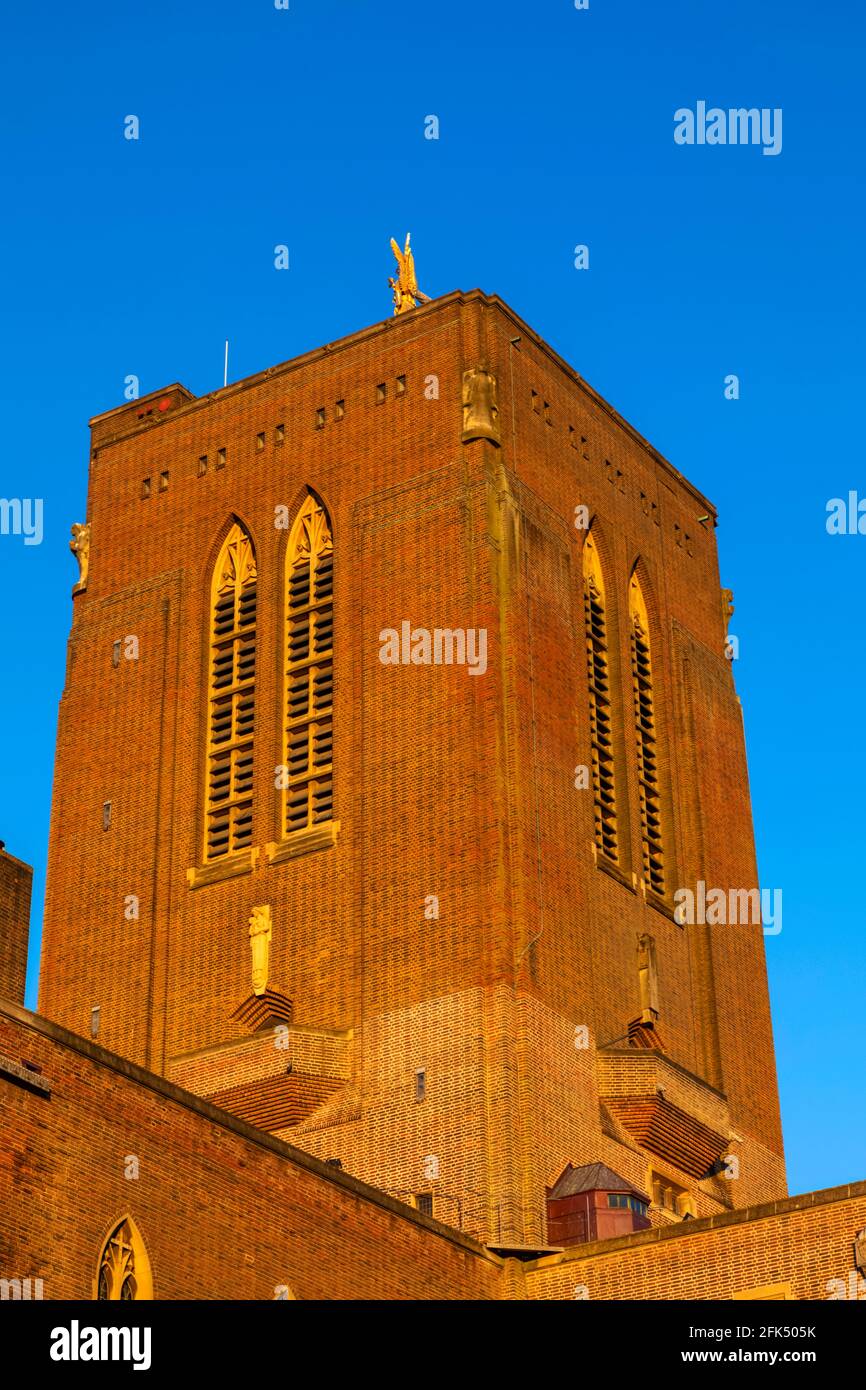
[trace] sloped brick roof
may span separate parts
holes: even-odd
[[[206,1098],[213,1104],[266,1131],[273,1132],[291,1127],[310,1114],[345,1083],[337,1079],[296,1072],[286,1074],[250,1082],[211,1094]]]
[[[706,1177],[727,1147],[727,1139],[659,1094],[634,1097],[604,1097],[605,1105],[642,1147],[693,1177],[700,1178]]]

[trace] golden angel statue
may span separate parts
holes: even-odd
[[[89,568],[91,529],[90,523],[82,524],[72,524],[71,531],[72,538],[69,543],[69,548],[78,560],[79,568],[79,579],[73,589],[73,593],[81,592],[87,588]]]
[[[401,251],[396,241],[392,238],[390,244],[398,266],[399,273],[397,278],[389,277],[389,284],[393,291],[395,315],[407,312],[416,306],[416,301],[429,302],[431,298],[418,289],[413,256],[410,246],[410,234],[407,232],[404,250]]]

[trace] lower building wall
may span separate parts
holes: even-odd
[[[149,1277],[141,1283],[155,1299],[268,1300],[283,1297],[311,1300],[726,1300],[741,1295],[814,1299],[866,1298],[866,1284],[856,1266],[866,1261],[866,1241],[853,1245],[866,1226],[866,1183],[791,1198],[581,1246],[526,1263],[498,1257],[473,1240],[114,1055],[10,1002],[0,1006],[0,1298],[94,1299],[100,1257],[108,1237],[126,1220],[146,1255]]]
[[[806,1300],[854,1298],[866,1301],[866,1280],[854,1261],[866,1259],[866,1247],[855,1256],[854,1242],[866,1226],[866,1181],[694,1221],[689,1221],[571,1249],[560,1255],[547,1257],[524,1266],[525,1297],[536,1300],[728,1300],[740,1297]]]
[[[503,1262],[469,1240],[260,1131],[19,1007],[0,1003],[0,1280],[41,1280],[44,1299],[92,1299],[103,1242],[125,1217],[131,1218],[145,1246],[157,1299],[268,1300],[283,1296],[314,1300],[487,1300],[501,1297]]]

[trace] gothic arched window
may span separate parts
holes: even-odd
[[[653,689],[653,673],[647,608],[638,577],[634,573],[629,586],[629,621],[634,701],[634,714],[637,754],[644,878],[648,886],[659,896],[663,896],[665,888],[659,767]]]
[[[583,549],[584,597],[595,829],[595,842],[598,849],[614,862],[619,858],[617,836],[612,715],[606,621],[605,592],[598,552],[591,535],[586,538]]]
[[[210,646],[205,858],[210,861],[252,844],[253,751],[255,683],[257,580],[255,556],[250,538],[237,522],[229,531],[215,565],[211,594],[211,642]]]
[[[333,543],[329,517],[323,505],[310,492],[301,507],[290,536],[286,562],[286,640],[284,758],[287,785],[284,795],[283,834],[288,835],[330,821],[333,816]]]
[[[99,1261],[96,1296],[98,1301],[139,1301],[152,1299],[153,1293],[151,1269],[144,1244],[134,1223],[128,1216],[116,1226],[104,1244]]]

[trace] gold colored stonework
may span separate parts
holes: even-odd
[[[269,973],[270,946],[272,935],[272,911],[270,905],[253,906],[249,924],[249,935],[252,958],[252,983],[254,995],[262,995],[266,991]]]
[[[493,373],[484,368],[473,368],[463,372],[462,385],[463,425],[461,438],[463,443],[478,439],[486,439],[500,445],[499,411],[497,399],[497,381]]]
[[[100,1258],[96,1288],[96,1300],[101,1301],[150,1301],[153,1297],[153,1284],[150,1263],[140,1233],[131,1218],[127,1216],[114,1229],[105,1244]]]
[[[638,936],[638,969],[641,1009],[641,1023],[653,1025],[659,1016],[659,1005],[655,939],[650,935],[645,933]]]
[[[410,246],[410,234],[407,232],[404,250],[402,251],[392,237],[390,244],[398,266],[398,278],[389,277],[389,284],[393,291],[394,315],[405,313],[417,306],[417,301],[428,302],[431,298],[418,289],[413,256]]]
[[[87,524],[73,524],[71,528],[72,538],[69,543],[69,548],[76,557],[79,565],[79,579],[73,589],[73,594],[84,591],[87,586],[89,566],[91,527],[88,522]]]

